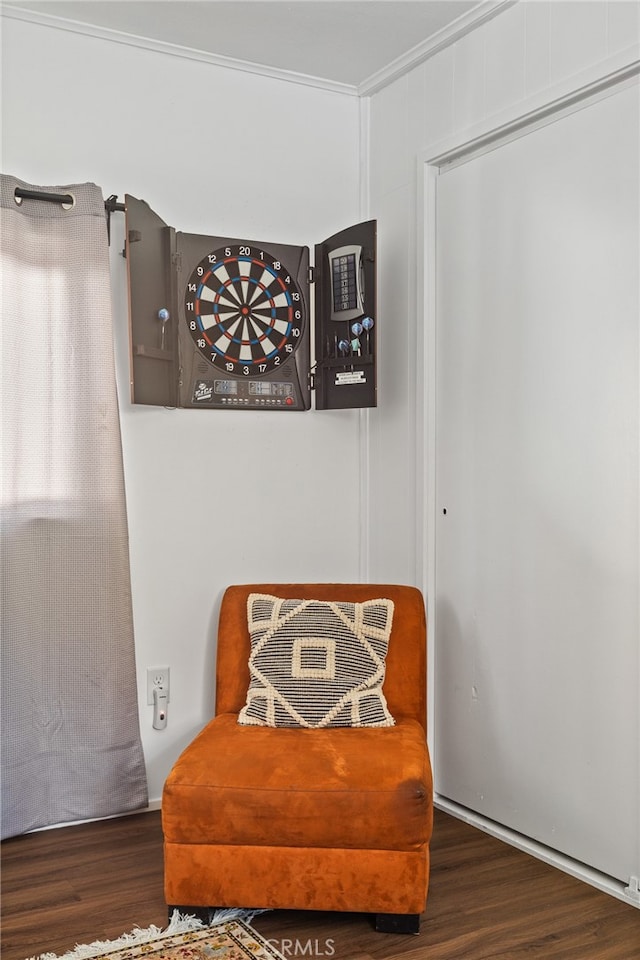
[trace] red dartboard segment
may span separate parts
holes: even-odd
[[[208,362],[230,373],[259,376],[275,369],[292,356],[300,342],[305,323],[304,302],[300,291],[286,266],[262,249],[260,258],[251,254],[250,244],[238,244],[213,251],[200,261],[190,276],[185,293],[185,317],[192,339]]]

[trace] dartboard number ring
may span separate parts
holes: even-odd
[[[300,290],[286,265],[266,250],[250,244],[235,244],[216,249],[203,258],[192,272],[185,291],[185,318],[194,343],[206,360],[226,373],[238,376],[257,377],[278,369],[293,355],[301,342],[306,320],[304,301]]]

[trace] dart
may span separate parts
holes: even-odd
[[[374,326],[374,322],[373,318],[369,316],[365,316],[362,320],[362,328],[366,331],[367,337],[366,344],[367,354],[371,354],[370,343],[370,332]]]
[[[170,314],[168,309],[163,307],[158,310],[157,317],[161,322],[162,326],[161,326],[160,349],[163,350],[165,349],[165,330],[167,321],[170,319]]]

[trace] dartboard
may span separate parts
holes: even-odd
[[[303,296],[287,266],[266,250],[247,244],[236,244],[217,249],[205,256],[191,273],[185,292],[185,318],[192,337],[199,351],[210,363],[228,373],[253,377],[275,370],[293,354],[300,343],[306,320]]]

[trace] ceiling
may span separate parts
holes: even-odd
[[[102,0],[76,0],[39,2],[28,0],[10,1],[2,5],[7,15],[29,14],[48,22],[55,17],[103,31],[110,31],[202,52],[215,57],[221,56],[253,64],[358,87],[397,60],[436,36],[475,8],[488,6],[486,0],[362,0],[355,2],[349,0],[293,0],[287,3],[276,0]]]

